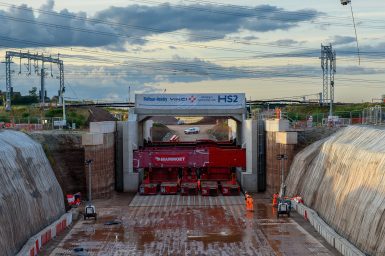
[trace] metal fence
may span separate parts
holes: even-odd
[[[75,120],[71,118],[67,118],[66,125],[62,124],[62,117],[52,117],[47,118],[35,117],[20,117],[15,116],[11,117],[4,118],[0,117],[0,128],[9,128],[17,130],[24,130],[29,131],[38,130],[63,129],[76,129]]]
[[[329,117],[329,113],[313,113],[308,115],[301,113],[293,113],[281,112],[280,115],[281,118],[289,120],[291,127],[295,129],[303,129],[315,127],[323,127],[328,126],[339,127],[364,123],[364,114],[362,110],[358,110],[354,111],[341,111],[335,112],[331,122]],[[277,118],[277,113],[273,110],[268,111],[260,112],[253,112],[252,118],[257,119],[272,119]]]
[[[363,110],[362,113],[363,118],[362,122],[363,124],[380,125],[385,125],[385,108],[379,105],[377,106],[368,108]]]

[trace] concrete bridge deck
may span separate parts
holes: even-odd
[[[97,221],[91,220],[80,220],[56,248],[52,251],[51,255],[73,255],[73,248],[84,248],[84,253],[78,255],[339,255],[336,251],[329,247],[323,239],[313,230],[309,229],[309,224],[300,220],[301,225],[295,220],[299,216],[294,213],[294,218],[284,217],[277,219],[275,209],[271,207],[269,200],[261,198],[254,198],[255,212],[245,212],[244,196],[230,197],[222,197],[182,196],[178,195],[172,196],[131,196],[127,195],[117,195],[113,200],[99,200],[95,202],[99,216]],[[118,220],[122,224],[106,226],[105,223],[112,220]]]

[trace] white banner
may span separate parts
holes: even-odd
[[[135,107],[143,109],[240,109],[245,108],[245,94],[241,93],[231,93],[225,94],[226,93],[222,94],[136,94],[135,99]]]

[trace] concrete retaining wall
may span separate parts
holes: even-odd
[[[85,146],[92,146],[99,145],[103,144],[103,133],[86,133],[82,135],[82,145]]]
[[[336,232],[321,219],[315,211],[309,208],[302,204],[296,202],[296,201],[292,200],[292,205],[295,210],[306,219],[311,223],[311,224],[317,231],[328,243],[339,251],[342,255],[347,256],[364,256],[366,255],[362,252],[347,240],[341,236]]]
[[[85,159],[92,159],[93,161],[91,166],[92,184],[92,196],[94,199],[101,198],[110,198],[114,192],[115,184],[115,137],[114,133],[105,133],[101,134],[103,139],[103,144],[99,145],[92,145],[84,146],[84,151]],[[85,166],[86,180],[87,188],[88,186],[88,168],[89,167]]]
[[[62,232],[69,226],[72,224],[72,212],[67,212],[63,216],[53,223],[29,239],[27,242],[17,254],[17,256],[33,256],[37,255],[43,246]]]
[[[267,119],[265,122],[265,128],[267,132],[281,132],[288,131],[289,129],[289,120],[283,119]]]
[[[266,192],[273,194],[280,191],[281,180],[281,161],[277,159],[277,155],[284,154],[288,155],[288,159],[284,161],[284,177],[287,177],[291,164],[293,161],[296,150],[296,145],[292,144],[281,144],[277,143],[276,138],[277,132],[266,132]]]
[[[276,135],[276,141],[277,143],[286,145],[289,144],[297,144],[298,142],[298,137],[297,132],[277,132]]]
[[[242,188],[247,191],[252,192],[257,192],[258,190],[258,147],[258,131],[257,133],[258,125],[258,121],[256,120],[249,119],[243,121],[242,126],[242,147],[246,149],[246,172],[240,172],[240,180]]]
[[[90,132],[93,133],[114,133],[116,129],[116,122],[114,121],[105,121],[101,122],[90,122]]]
[[[124,159],[123,150],[123,130],[125,123],[125,122],[121,121],[117,122],[117,127],[115,139],[115,189],[120,192],[123,192],[123,186],[124,188],[123,181],[123,157]]]

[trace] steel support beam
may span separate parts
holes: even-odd
[[[44,105],[45,97],[45,85],[44,81],[45,75],[44,62],[57,64],[59,68],[60,89],[59,90],[59,103],[62,104],[63,100],[63,95],[65,90],[64,83],[64,64],[59,55],[56,59],[50,56],[45,56],[42,54],[34,54],[27,52],[23,52],[7,51],[5,59],[6,69],[6,110],[11,110],[11,93],[12,89],[11,78],[11,61],[14,56],[21,59],[28,59],[28,64],[27,68],[30,75],[31,71],[31,60],[38,61],[42,61],[41,78],[41,91],[40,100]]]
[[[332,116],[332,108],[334,101],[334,76],[336,72],[336,53],[333,49],[331,44],[327,46],[321,44],[321,67],[323,71],[323,78],[322,103],[330,103],[330,116]]]
[[[11,91],[12,87],[11,82],[11,70],[10,66],[11,62],[11,57],[7,55],[6,58],[5,65],[6,63],[6,111],[10,111],[11,109]]]

